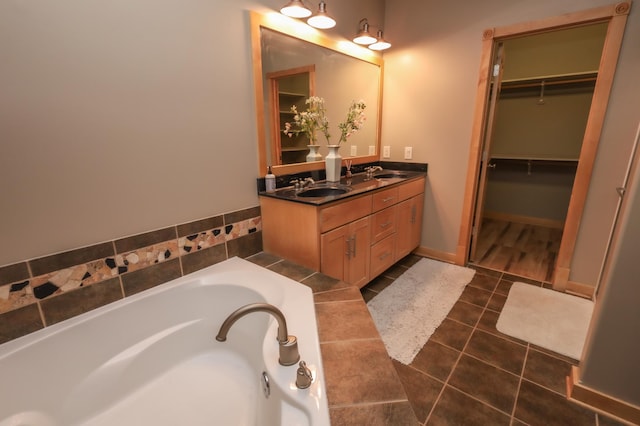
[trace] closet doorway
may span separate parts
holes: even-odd
[[[629,6],[627,2],[542,20],[487,30],[483,35],[483,50],[462,220],[456,261],[461,264],[469,262],[481,263],[492,256],[483,237],[487,234],[511,236],[511,245],[521,244],[508,259],[493,258],[494,268],[527,276],[537,269],[535,278],[552,282],[554,289],[567,290],[571,260],[595,158]],[[562,45],[568,41],[540,46],[540,42],[571,36],[574,31],[579,35],[573,49]],[[531,263],[515,272],[513,265],[528,256]],[[581,110],[570,118],[558,116],[566,109]],[[508,219],[512,225],[497,225],[497,220]],[[600,41],[589,44],[590,32]],[[553,59],[543,59],[542,50]],[[554,232],[560,241],[552,242]],[[548,262],[547,267],[533,264]],[[550,249],[546,251],[540,250],[543,245]],[[518,122],[525,130],[518,130]]]
[[[487,166],[478,187],[475,230],[473,234],[469,261],[477,265],[541,281],[551,281],[561,240],[592,99],[607,28],[606,22],[510,39],[499,42],[496,52],[495,68],[489,102],[490,110],[484,148]]]

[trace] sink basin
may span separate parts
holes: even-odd
[[[340,195],[344,194],[349,191],[345,188],[333,187],[317,187],[315,188],[310,188],[302,191],[297,194],[298,197],[322,197]]]
[[[374,175],[373,177],[377,179],[381,179],[398,178],[407,178],[408,176],[407,174],[401,173],[381,173],[383,174]]]

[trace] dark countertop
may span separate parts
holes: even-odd
[[[308,186],[299,192],[292,186],[282,188],[278,188],[275,192],[260,191],[258,195],[290,201],[314,205],[321,205],[363,194],[367,192],[390,187],[426,176],[426,171],[421,171],[390,169],[382,169],[370,175],[365,172],[355,174],[350,178],[342,177],[340,182],[332,182],[320,181]],[[348,192],[342,194],[314,197],[306,197],[300,196],[305,189],[320,188],[324,187],[337,188],[343,189]]]

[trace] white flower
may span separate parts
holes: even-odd
[[[358,101],[352,101],[348,112],[346,120],[338,125],[341,132],[340,143],[344,141],[354,133],[362,128],[366,119],[364,112],[366,105],[362,99]]]

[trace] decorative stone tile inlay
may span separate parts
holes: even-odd
[[[214,246],[261,230],[261,217],[257,217],[231,224],[185,237],[178,238],[178,244],[180,251],[180,255],[184,255],[190,253]]]
[[[178,242],[175,240],[168,241],[141,248],[130,252],[116,255],[114,261],[115,265],[111,271],[116,275],[141,269],[167,260],[176,257],[179,252],[178,247]]]
[[[262,230],[261,216],[256,217],[229,224],[188,236],[169,240],[131,251],[73,266],[45,274],[26,280],[0,286],[0,314],[34,303],[45,298],[103,281],[127,273],[142,269],[168,260],[227,242]]]
[[[180,237],[178,240],[178,244],[181,256],[190,253],[224,243],[225,241],[225,236],[222,232],[222,228],[217,228],[215,229],[206,231],[185,237]]]
[[[101,259],[78,265],[33,278],[31,283],[35,296],[39,299],[49,296],[60,291],[63,292],[105,280],[115,275],[107,264],[106,259]]]
[[[230,224],[231,228],[228,229],[226,239],[227,241],[241,237],[261,230],[261,224],[262,226],[261,216],[242,221],[231,225]]]
[[[0,286],[0,312],[5,312],[25,306],[35,302],[35,298],[31,287],[28,280],[11,284]]]

